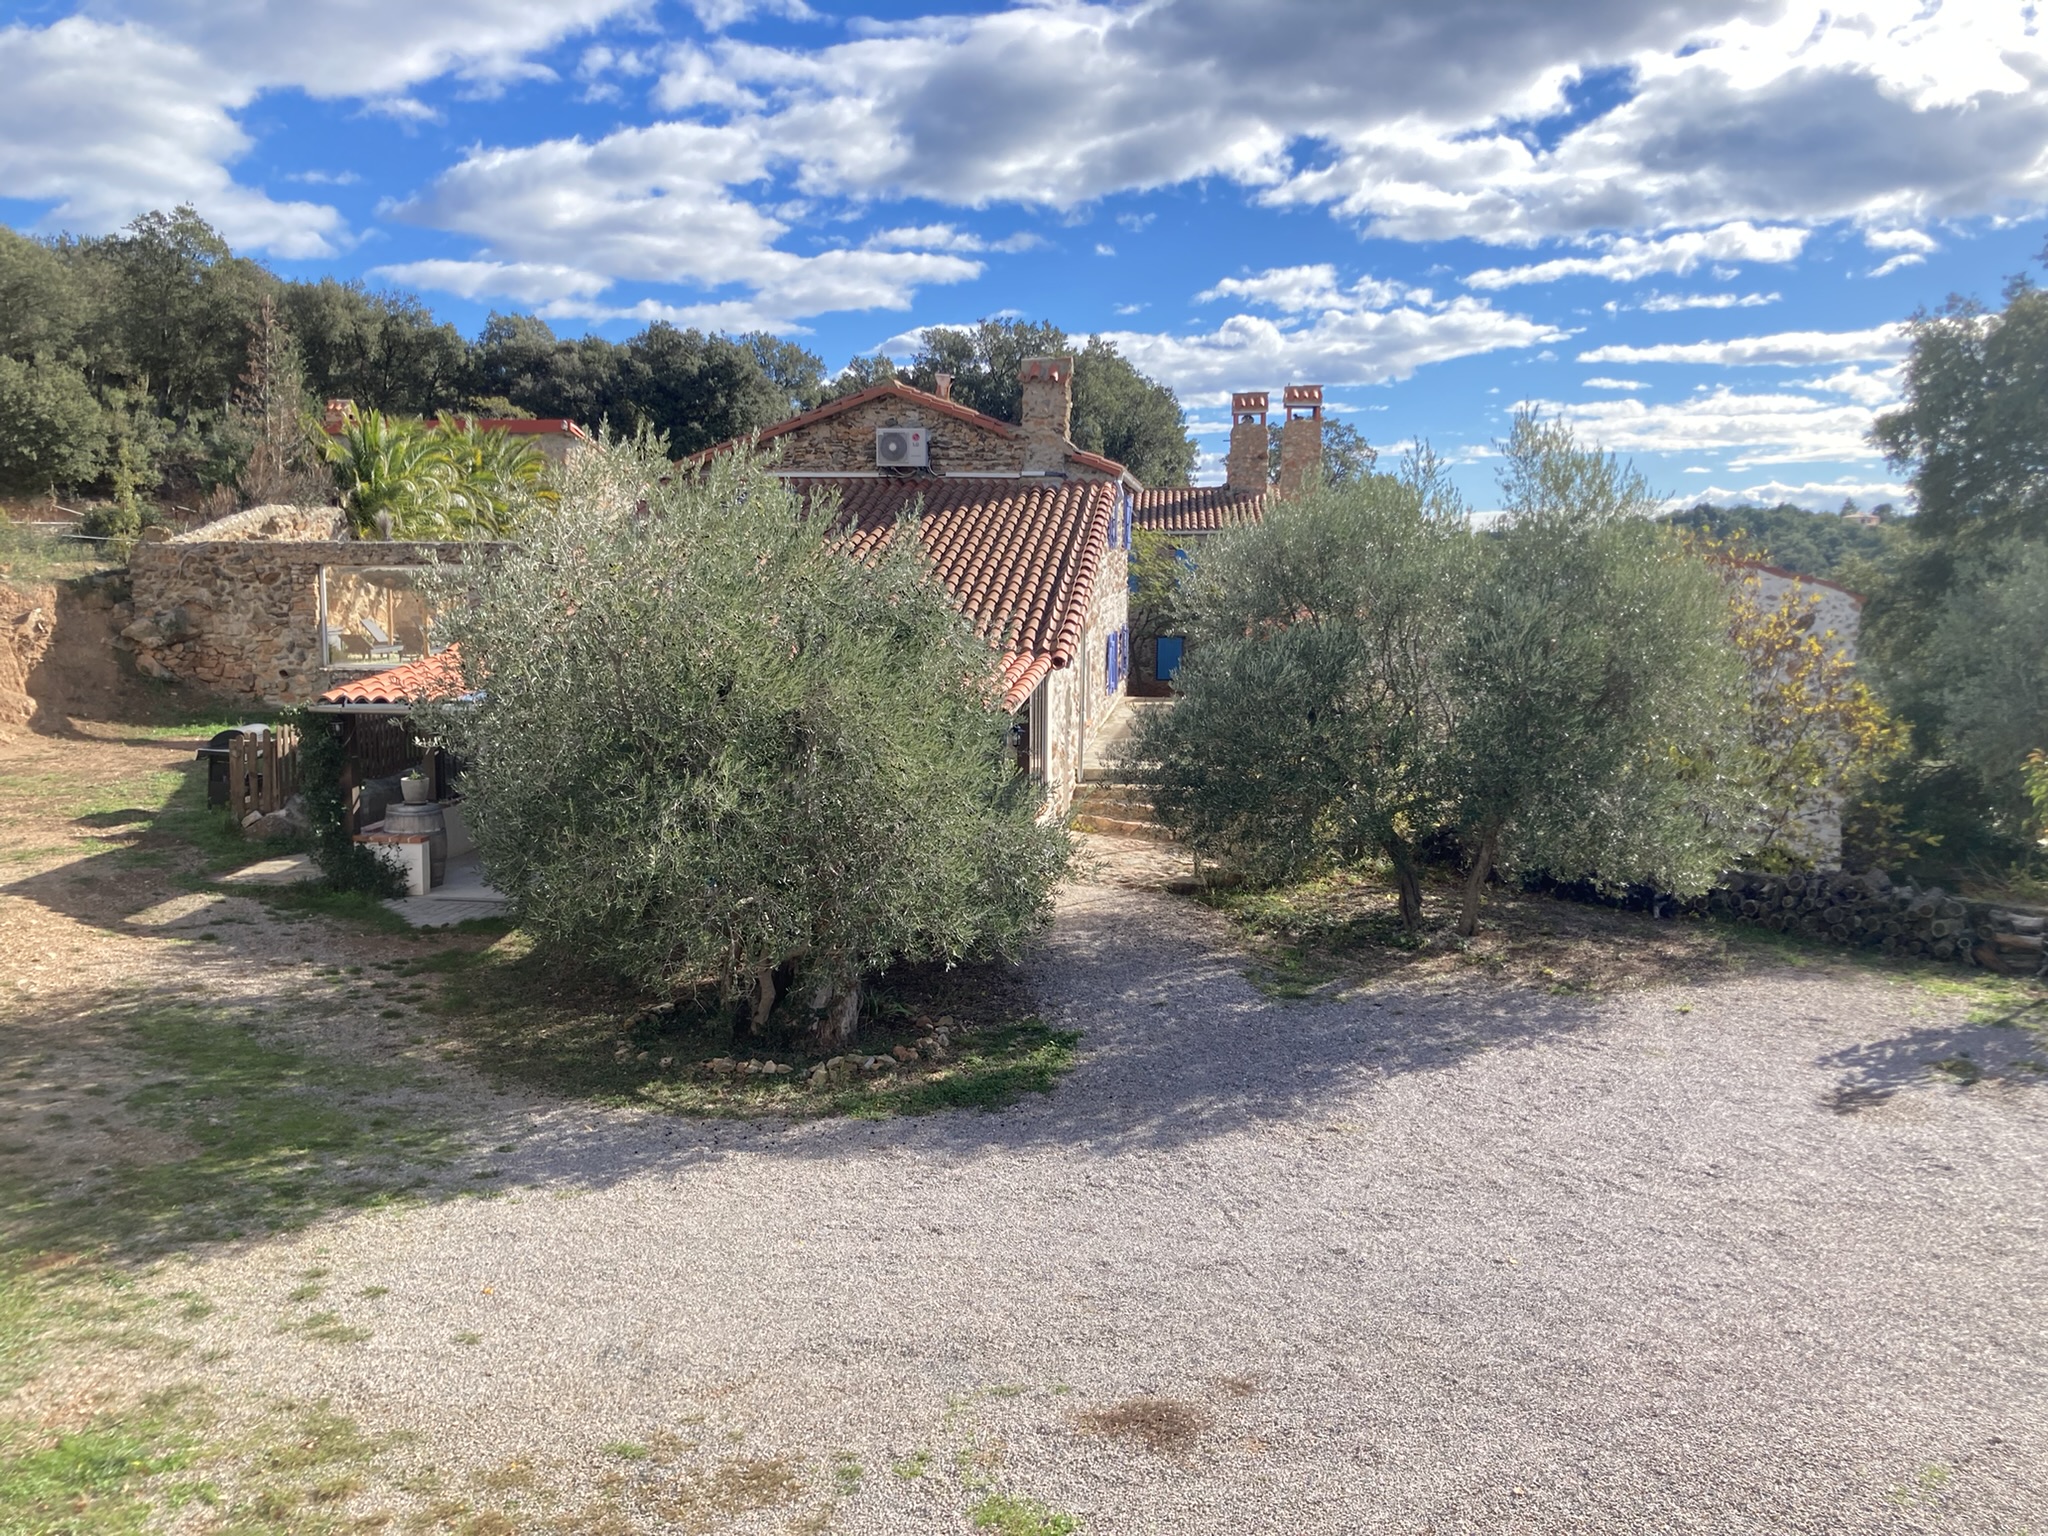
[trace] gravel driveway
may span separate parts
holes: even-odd
[[[967,1510],[992,1487],[1080,1517],[1087,1532],[2039,1532],[2048,1524],[2048,1090],[2013,1072],[1965,1086],[1927,1067],[1967,1049],[1980,1064],[2047,1050],[2030,1034],[1961,1025],[1960,1006],[1876,973],[1786,967],[1599,1002],[1489,985],[1392,984],[1340,1002],[1275,1003],[1252,989],[1218,920],[1190,904],[1143,891],[1074,887],[1034,967],[1048,1016],[1085,1031],[1080,1066],[1056,1093],[1005,1112],[789,1128],[614,1117],[558,1108],[513,1117],[504,1197],[361,1215],[177,1271],[220,1305],[199,1340],[230,1348],[227,1386],[327,1396],[374,1428],[415,1431],[419,1455],[442,1466],[536,1465],[589,1488],[609,1474],[671,1482],[663,1523],[677,1530],[967,1531]],[[277,1331],[287,1291],[315,1264],[367,1340],[341,1347]]]

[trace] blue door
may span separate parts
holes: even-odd
[[[1182,636],[1161,636],[1157,641],[1155,676],[1160,682],[1170,682],[1177,672],[1181,662],[1185,642]]]

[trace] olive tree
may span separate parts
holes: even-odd
[[[1448,669],[1475,546],[1428,460],[1416,460],[1404,477],[1371,473],[1347,485],[1320,481],[1303,496],[1277,505],[1262,524],[1212,535],[1182,586],[1174,608],[1191,641],[1176,683],[1176,705],[1141,722],[1134,751],[1159,765],[1152,775],[1157,814],[1195,851],[1266,878],[1286,878],[1318,865],[1383,855],[1394,869],[1403,919],[1412,926],[1421,915],[1419,842],[1437,826],[1446,803],[1439,761],[1451,724]]]
[[[855,1030],[865,975],[899,958],[944,959],[1011,950],[1042,920],[1070,853],[1063,830],[1040,823],[1038,791],[1011,771],[1004,716],[994,708],[992,655],[959,618],[907,525],[869,559],[855,559],[837,538],[830,505],[805,506],[746,454],[723,457],[695,474],[675,473],[657,441],[596,448],[572,460],[559,502],[532,512],[517,545],[467,565],[446,622],[473,697],[433,709],[428,719],[466,763],[462,782],[484,866],[540,941],[670,994],[714,984],[761,1028],[778,1009],[832,1044]]]
[[[1641,475],[1607,455],[1579,446],[1567,426],[1523,414],[1513,425],[1501,477],[1505,526],[1487,542],[1456,647],[1453,716],[1443,764],[1452,816],[1469,859],[1459,929],[1474,932],[1483,885],[1496,865],[1607,884],[1650,883],[1679,895],[1705,891],[1743,843],[1753,774],[1747,737],[1749,691],[1741,656],[1729,641],[1727,600],[1717,577],[1651,518],[1656,503]]]
[[[1398,476],[1369,473],[1351,484],[1320,483],[1255,526],[1210,538],[1176,603],[1190,641],[1174,709],[1141,725],[1134,752],[1149,762],[1158,814],[1196,852],[1269,880],[1378,855],[1391,864],[1405,923],[1420,921],[1422,846],[1438,832],[1454,832],[1468,859],[1460,931],[1474,932],[1485,882],[1496,867],[1617,884],[1648,880],[1679,893],[1703,890],[1727,863],[1748,823],[1747,689],[1719,580],[1647,516],[1653,505],[1639,477],[1606,456],[1579,448],[1566,428],[1522,417],[1504,446],[1506,527],[1475,534],[1437,460],[1414,455]]]

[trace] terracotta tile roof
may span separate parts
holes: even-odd
[[[1136,492],[1134,522],[1136,528],[1168,532],[1212,532],[1224,528],[1261,522],[1269,493],[1261,491],[1233,491],[1227,486],[1164,487]]]
[[[1124,465],[1103,455],[1074,448],[1066,455],[1069,461],[1110,475],[1120,480],[1128,476],[1129,472]],[[1132,476],[1133,487],[1138,483]]]
[[[466,691],[457,647],[451,646],[441,652],[382,671],[355,677],[320,694],[318,704],[347,706],[402,705],[431,698],[458,697]]]
[[[893,536],[901,514],[920,503],[916,525],[926,556],[977,633],[1002,655],[1003,708],[1015,710],[1049,671],[1069,665],[1075,656],[1119,493],[1114,483],[1030,479],[933,478],[920,480],[833,477],[796,479],[789,483],[807,501],[837,493],[843,522],[857,551],[874,549]]]

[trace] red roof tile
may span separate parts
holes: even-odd
[[[441,652],[374,673],[356,677],[321,694],[318,703],[325,705],[361,706],[368,705],[401,705],[433,698],[458,697],[466,691],[457,647],[451,645]]]
[[[1002,655],[1003,708],[1017,709],[1048,671],[1069,665],[1075,656],[1119,493],[1113,483],[1027,479],[934,478],[922,480],[831,477],[794,479],[791,487],[808,501],[835,493],[855,551],[875,550],[892,537],[902,514],[917,508],[916,527],[927,558],[976,632]]]
[[[1261,521],[1268,493],[1261,491],[1235,491],[1226,486],[1165,487],[1136,492],[1134,522],[1137,528],[1166,532],[1211,532]]]

